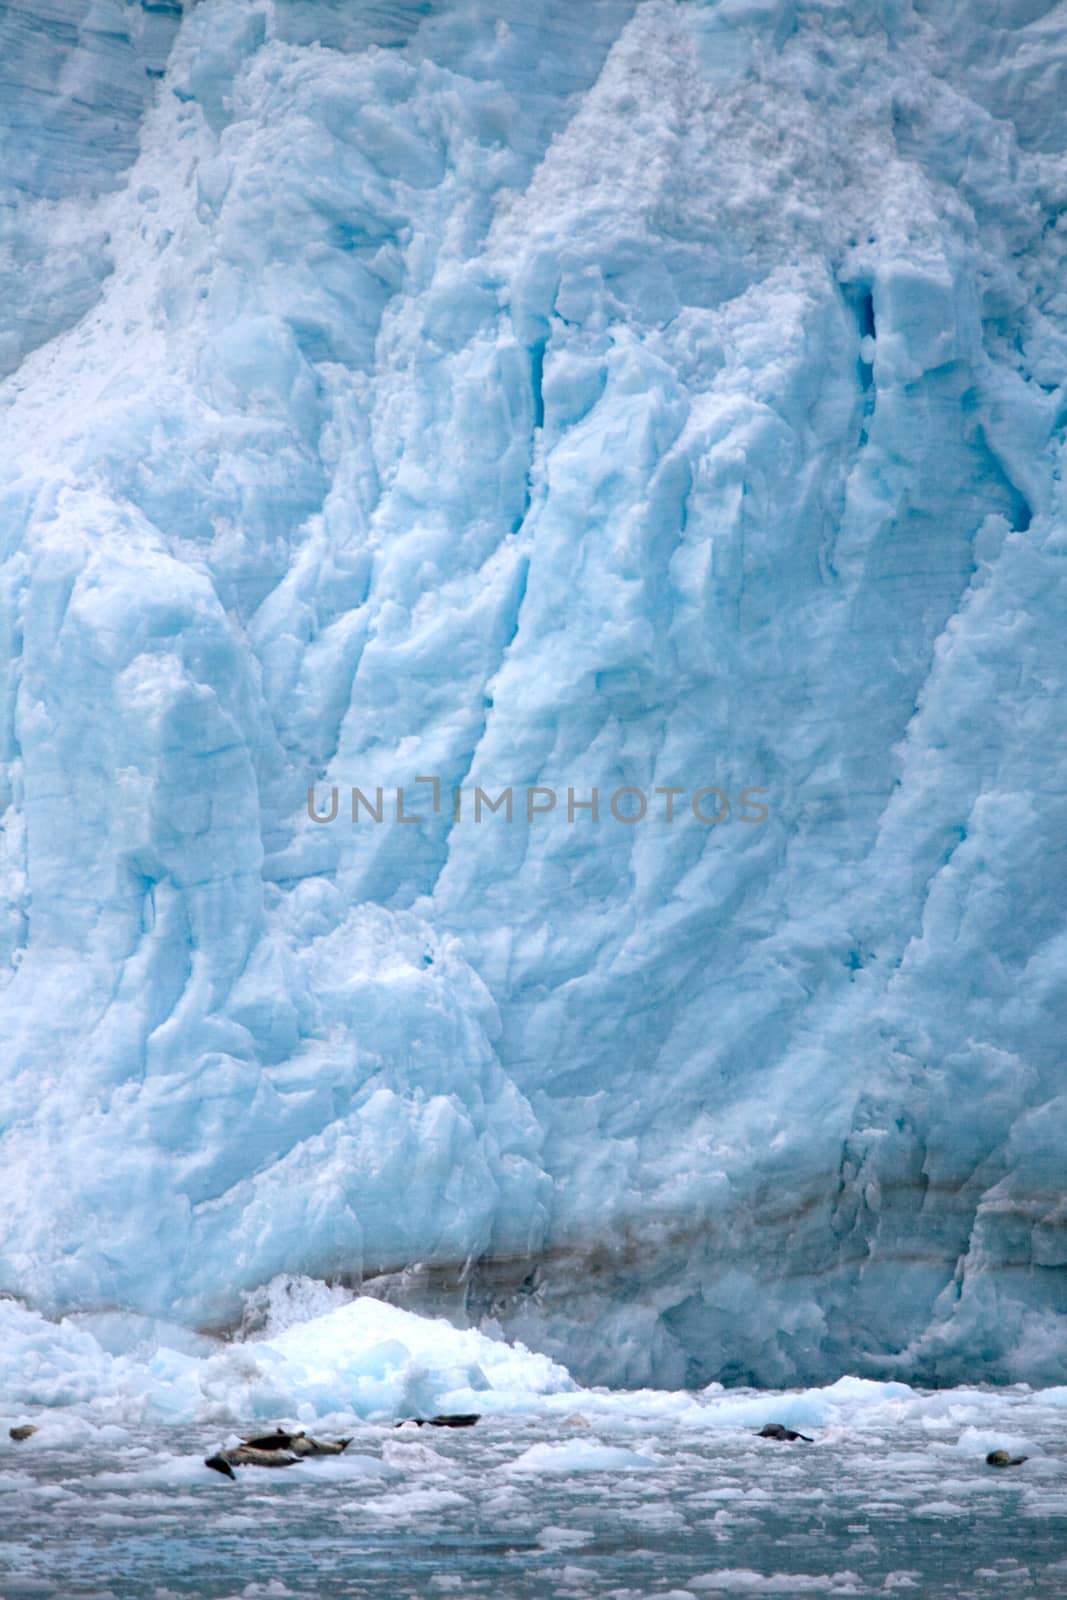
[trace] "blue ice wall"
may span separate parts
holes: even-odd
[[[1067,396],[1067,178],[1063,9],[1032,0],[971,9],[945,0],[583,0],[203,1],[195,6],[95,3],[0,7],[5,116],[0,397],[0,1158],[7,1176],[0,1285],[45,1309],[121,1306],[219,1328],[239,1315],[241,1294],[284,1271],[324,1276],[495,1323],[604,1383],[813,1382],[847,1370],[927,1381],[1065,1378],[1067,727],[1063,467]],[[555,809],[528,816],[529,791],[551,791]]]

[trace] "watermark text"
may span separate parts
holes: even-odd
[[[635,785],[622,785],[615,789],[509,785],[494,794],[484,787],[447,787],[438,776],[419,776],[409,784],[368,788],[331,786],[324,797],[317,796],[314,784],[307,788],[307,813],[311,821],[322,826],[334,823],[342,816],[342,796],[344,792],[344,816],[354,824],[418,825],[448,810],[453,823],[531,824],[550,815],[570,825],[608,822],[631,826],[650,820],[671,823],[692,818],[709,828],[733,819],[753,827],[766,823],[771,815],[764,787],[748,784],[731,794],[716,785],[702,785],[691,791],[683,785],[656,786],[649,792]]]

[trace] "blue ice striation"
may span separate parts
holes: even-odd
[[[1065,440],[1067,425],[1067,13],[1044,0],[692,0],[14,0],[0,7],[0,508],[0,1287],[46,1315],[130,1313],[214,1332],[239,1324],[248,1295],[288,1272],[492,1327],[566,1364],[582,1383],[822,1384],[849,1370],[871,1380],[1064,1382],[1067,1375],[1067,726]]]

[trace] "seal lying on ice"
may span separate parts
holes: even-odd
[[[814,1442],[812,1438],[778,1423],[768,1423],[759,1432],[758,1437],[791,1442],[801,1440],[808,1442]]]
[[[22,1424],[9,1429],[9,1436],[13,1441],[20,1442],[24,1441],[30,1437],[38,1431],[35,1425],[31,1424]]]
[[[242,1446],[263,1451],[288,1451],[298,1457],[341,1454],[351,1442],[351,1437],[335,1441],[324,1441],[309,1437],[303,1429],[292,1433],[280,1429],[273,1433],[244,1439]]]
[[[263,1449],[244,1444],[217,1452],[214,1456],[205,1459],[206,1466],[232,1479],[236,1477],[234,1467],[247,1465],[274,1468],[292,1466],[302,1458],[293,1452],[279,1449]]]
[[[427,1419],[423,1418],[405,1419],[395,1425],[399,1428],[409,1421],[420,1427],[426,1425],[437,1427],[462,1428],[473,1426],[480,1420],[480,1414],[453,1414],[449,1415],[437,1415]]]
[[[318,1440],[307,1435],[304,1430],[291,1431],[278,1429],[271,1433],[245,1438],[240,1445],[220,1451],[204,1461],[207,1466],[231,1478],[235,1478],[234,1467],[247,1465],[272,1468],[290,1466],[309,1456],[341,1455],[351,1442],[350,1438],[333,1441]]]
[[[244,1438],[239,1446],[222,1450],[204,1461],[207,1466],[231,1478],[235,1477],[234,1466],[284,1467],[292,1465],[307,1457],[342,1454],[351,1442],[350,1438],[333,1441],[318,1440],[307,1435],[304,1430],[290,1431],[280,1428],[271,1433]]]
[[[1010,1452],[1000,1449],[988,1453],[986,1457],[986,1465],[997,1468],[1005,1468],[1020,1465],[1028,1459],[1026,1456],[1011,1456]]]

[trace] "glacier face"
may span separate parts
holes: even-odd
[[[9,146],[3,213],[2,564],[0,1155],[7,1178],[0,1285],[44,1310],[126,1308],[214,1329],[238,1318],[242,1293],[285,1271],[330,1278],[496,1324],[600,1383],[819,1382],[846,1370],[916,1381],[1061,1381],[1067,1369],[1064,1116],[1065,538],[1067,14],[1041,0],[998,0],[977,24],[960,0],[583,0],[346,0],[204,0],[195,6],[27,2],[0,7]],[[618,822],[607,799],[627,785],[653,800],[642,821]],[[690,797],[714,785],[731,803],[721,825],[698,821]],[[476,787],[514,790],[515,813],[472,815]],[[349,820],[351,787],[383,798],[383,822]],[[768,818],[748,827],[736,797],[760,788]],[[553,813],[526,819],[531,786],[560,795]],[[598,787],[602,812],[566,811]],[[396,821],[396,786],[421,824]]]

